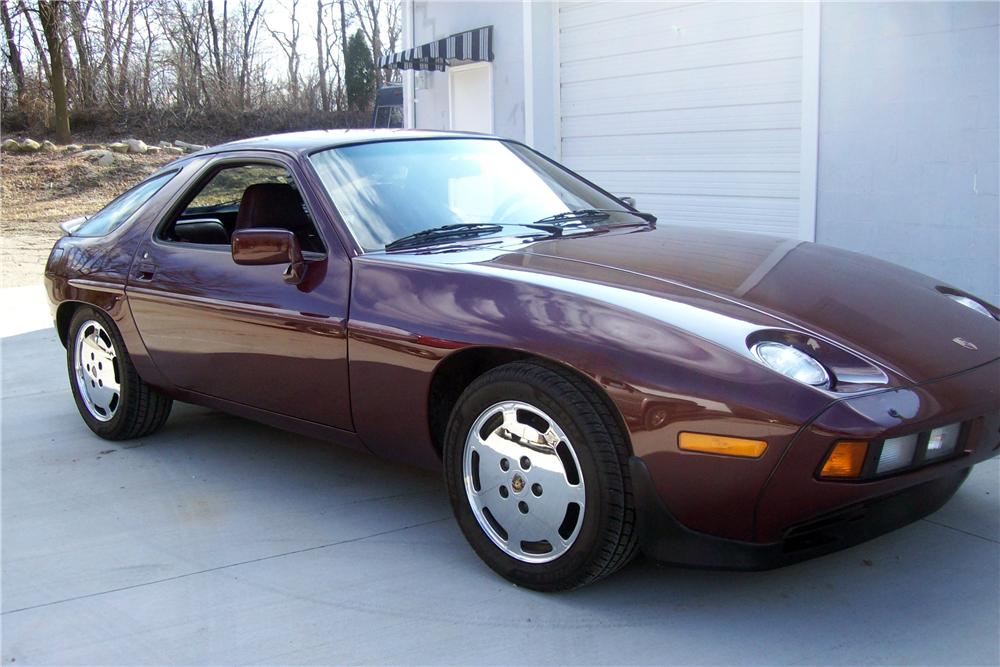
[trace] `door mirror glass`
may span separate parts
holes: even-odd
[[[290,264],[284,275],[284,281],[294,284],[300,283],[305,273],[305,264],[298,239],[291,231],[283,229],[258,228],[238,230],[232,235],[232,256],[235,263],[242,265],[261,265]]]
[[[633,209],[636,209],[636,201],[634,197],[628,196],[623,196],[619,198],[623,203]]]

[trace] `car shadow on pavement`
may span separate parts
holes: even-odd
[[[80,420],[67,385],[62,348],[51,328],[2,339],[2,498],[4,657],[31,655],[38,661],[65,662],[70,655],[97,664],[125,654],[134,662],[227,662],[292,660],[273,648],[293,636],[315,651],[295,654],[295,661],[346,662],[507,662],[511,636],[528,639],[520,657],[524,662],[741,663],[832,662],[996,663],[1000,604],[997,599],[1000,546],[988,531],[996,528],[995,460],[981,466],[950,504],[928,519],[848,550],[769,572],[728,572],[677,568],[640,558],[610,578],[579,590],[553,595],[518,589],[490,571],[466,544],[452,517],[441,474],[414,469],[207,409],[178,403],[162,431],[132,442],[106,442],[92,435]],[[199,628],[208,625],[232,641],[198,642]]]

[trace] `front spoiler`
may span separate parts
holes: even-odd
[[[721,538],[689,529],[675,519],[658,496],[645,463],[640,458],[632,456],[629,463],[639,520],[640,547],[647,556],[668,563],[717,569],[750,570],[765,570],[790,564],[856,545],[927,516],[940,508],[951,498],[968,476],[971,466],[882,497],[873,498],[817,516],[792,526],[785,530],[781,541],[772,543],[753,543]]]

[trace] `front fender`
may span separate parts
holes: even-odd
[[[648,284],[644,278],[590,265],[570,276],[565,262],[543,257],[478,252],[458,254],[447,261],[421,256],[365,256],[354,261],[350,320],[348,324],[353,420],[364,443],[380,455],[425,466],[438,465],[428,420],[427,399],[434,372],[446,357],[472,347],[498,348],[555,360],[592,379],[613,401],[627,427],[634,454],[644,460],[659,493],[676,517],[691,528],[740,539],[751,539],[753,506],[760,490],[784,449],[801,425],[830,402],[830,397],[786,380],[708,336],[726,337],[742,343],[749,331],[777,325],[769,316],[683,288]],[[678,451],[677,434],[683,430],[765,439],[770,445],[762,458],[753,461]]]

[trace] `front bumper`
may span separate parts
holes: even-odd
[[[762,569],[785,564],[856,544],[928,515],[942,506],[957,490],[975,464],[1000,454],[1000,360],[942,379],[920,385],[859,396],[835,402],[804,426],[785,448],[763,485],[755,489],[750,539],[745,541],[689,529],[665,506],[643,461],[635,457],[630,464],[640,511],[643,551],[658,559],[682,564],[743,569]],[[968,424],[967,437],[953,456],[927,466],[868,481],[833,481],[817,479],[817,472],[832,444],[839,439],[874,440],[920,432],[955,422]],[[749,506],[717,503],[708,478],[700,498],[716,512],[751,512]]]
[[[659,498],[644,463],[638,457],[631,457],[630,467],[639,515],[641,548],[646,555],[665,562],[709,568],[744,570],[764,570],[794,563],[858,544],[927,516],[942,507],[956,492],[968,475],[970,467],[886,496],[863,501],[828,513],[788,528],[780,540],[768,543],[745,542],[717,537],[688,529],[675,519]]]

